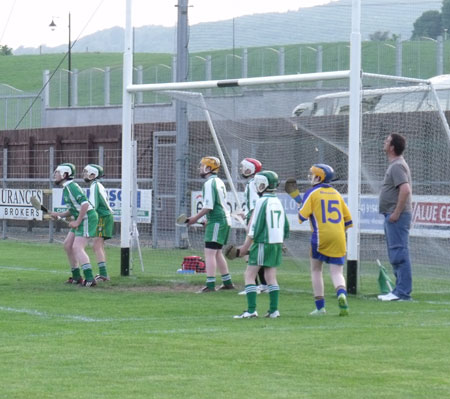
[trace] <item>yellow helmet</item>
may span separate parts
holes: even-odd
[[[206,156],[201,159],[200,164],[210,168],[211,170],[212,171],[209,173],[213,173],[217,174],[219,169],[221,165],[220,160],[216,157],[210,156]]]
[[[321,183],[329,183],[334,179],[335,175],[335,173],[332,167],[326,164],[314,164],[310,169],[308,177],[313,185]]]

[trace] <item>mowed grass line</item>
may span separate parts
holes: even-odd
[[[351,316],[343,318],[337,316],[338,311],[331,287],[327,285],[327,316],[317,318],[307,316],[313,307],[309,276],[303,273],[280,272],[280,310],[283,316],[278,319],[233,320],[232,316],[246,308],[245,298],[233,292],[222,292],[206,295],[193,294],[195,287],[203,283],[204,276],[185,277],[176,275],[172,278],[136,274],[129,277],[118,277],[118,249],[108,248],[113,281],[93,289],[63,285],[66,275],[66,263],[61,246],[4,242],[0,242],[0,376],[0,398],[205,398],[209,397],[310,398],[413,398],[450,397],[449,334],[450,324],[449,295],[419,296],[412,302],[380,303],[372,296],[350,297]],[[268,307],[268,295],[262,293],[258,298],[258,310],[262,315]],[[235,274],[237,283],[242,287],[242,276]]]

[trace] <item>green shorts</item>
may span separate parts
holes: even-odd
[[[253,243],[250,248],[249,253],[248,266],[255,266],[276,267],[281,265],[282,259],[282,250],[283,244],[279,243],[275,244],[259,243]]]
[[[204,242],[215,242],[219,244],[224,245],[227,243],[229,234],[230,228],[226,221],[220,222],[211,222],[207,221],[205,232],[205,237]]]
[[[77,229],[71,229],[75,236],[86,237],[95,237],[97,228],[98,220],[98,216],[95,210],[88,211],[86,216],[78,227]]]
[[[112,213],[111,215],[101,216],[99,216],[98,221],[97,229],[96,230],[95,237],[101,237],[105,239],[105,240],[108,239],[112,238],[114,229],[114,219]]]

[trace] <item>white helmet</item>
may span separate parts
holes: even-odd
[[[71,163],[62,163],[64,164],[60,164],[55,170],[55,172],[59,172],[62,178],[63,177],[66,172],[68,176],[68,179],[72,179],[75,177],[76,169],[75,165]]]
[[[256,174],[254,180],[255,185],[257,192],[261,194],[266,191],[271,192],[275,192],[279,184],[279,178],[276,172],[270,171],[264,171]]]
[[[241,161],[240,166],[240,171],[242,176],[244,177],[248,177],[253,175],[261,171],[262,167],[262,166],[261,162],[253,158],[246,158]]]
[[[103,176],[104,174],[103,169],[100,165],[94,164],[90,164],[86,165],[83,171],[86,171],[89,176],[92,174],[96,177],[94,178],[99,178]]]

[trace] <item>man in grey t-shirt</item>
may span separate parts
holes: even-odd
[[[411,265],[409,253],[409,232],[411,224],[412,208],[411,198],[412,196],[412,185],[411,174],[408,166],[402,155],[406,145],[406,141],[404,137],[397,133],[393,133],[386,138],[383,148],[387,156],[389,163],[382,186],[379,199],[379,212],[384,215],[384,227],[387,245],[389,260],[392,265],[396,281],[396,286],[393,291],[387,294],[378,296],[378,299],[384,301],[407,300],[411,300],[412,282],[412,278]]]

